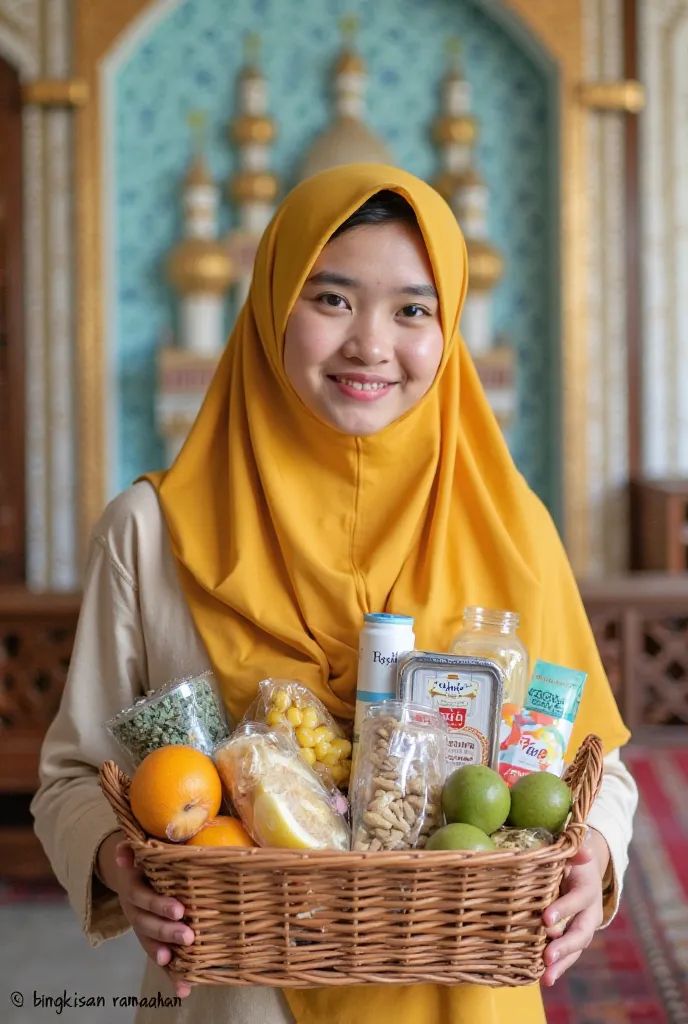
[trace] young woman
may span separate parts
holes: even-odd
[[[373,165],[350,165],[312,178],[286,197],[261,242],[249,296],[189,438],[171,470],[138,482],[109,506],[94,533],[78,632],[63,703],[44,743],[40,789],[33,804],[37,832],[93,944],[133,928],[149,958],[142,994],[173,991],[164,969],[170,958],[169,943],[194,941],[178,902],[156,895],[137,874],[97,780],[98,766],[116,754],[102,723],[146,690],[213,667],[232,716],[241,717],[265,676],[296,678],[309,686],[337,717],[352,718],[356,688],[357,640],[364,612],[383,610],[414,615],[419,648],[446,651],[466,605],[519,610],[529,655],[586,670],[588,678],[572,744],[574,750],[588,731],[602,735],[607,753],[604,785],[590,819],[590,839],[571,867],[563,894],[544,916],[551,935],[544,984],[551,984],[574,962],[618,904],[636,797],[634,783],[619,760],[618,749],[628,738],[603,671],[566,556],[550,518],[512,463],[457,328],[467,286],[466,246],[451,210],[428,185],[399,170]],[[373,986],[303,991],[177,985],[179,1009],[140,1011],[137,1021],[279,1024],[329,1024],[393,1020],[398,1024],[507,1024],[545,1020],[539,988],[489,989],[477,986]]]

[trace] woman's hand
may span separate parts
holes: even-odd
[[[107,837],[100,846],[97,857],[98,874],[107,887],[118,894],[123,912],[147,955],[160,967],[165,967],[171,960],[172,952],[168,943],[191,944],[194,940],[194,932],[186,925],[180,922],[185,909],[179,901],[156,893],[135,865],[133,853],[129,847],[122,832],[116,832]],[[183,998],[190,994],[190,984],[171,979],[177,995]]]
[[[552,940],[545,950],[544,958],[547,968],[540,982],[545,986],[551,986],[573,965],[590,943],[596,931],[603,922],[603,896],[602,883],[609,861],[609,850],[606,842],[599,832],[589,828],[587,838],[579,852],[571,861],[562,886],[562,895],[542,914],[548,937]]]

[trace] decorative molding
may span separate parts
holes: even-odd
[[[586,201],[586,112],[576,100],[575,85],[583,76],[583,0],[563,4],[560,0],[505,0],[505,6],[513,11],[546,49],[556,63],[560,101],[559,135],[560,205],[561,342],[560,359],[562,422],[560,450],[563,476],[563,534],[571,563],[578,574],[585,575],[589,563],[590,513],[588,490],[588,398],[589,376],[587,340],[588,315],[587,308],[586,252],[589,233],[589,213]]]
[[[587,178],[586,195],[590,227],[587,243],[585,269],[587,277],[588,307],[588,367],[587,421],[589,533],[589,548],[585,574],[594,577],[626,568],[628,532],[625,493],[628,472],[626,398],[627,394],[625,310],[625,270],[623,122],[618,118],[599,118],[586,111],[587,153]],[[617,78],[623,67],[622,0],[586,0],[583,9],[584,50],[584,75],[591,78]]]
[[[640,82],[633,80],[582,83],[578,88],[579,101],[585,106],[593,110],[619,112],[631,114],[637,114],[644,109],[646,100],[644,87]]]
[[[76,558],[76,511],[78,498],[75,461],[74,386],[75,373],[73,287],[73,190],[72,186],[73,116],[69,110],[51,109],[45,114],[45,187],[50,200],[47,211],[45,254],[48,284],[47,324],[50,343],[48,347],[48,417],[50,433],[50,451],[48,489],[51,520],[50,572],[52,588],[62,590],[71,590],[78,585]],[[68,13],[68,0],[51,0],[46,16],[47,49],[46,53],[47,73],[65,77],[70,71],[70,47]]]
[[[59,107],[69,107],[84,99],[83,83],[71,78],[71,0],[0,0],[0,53],[7,53],[19,67],[23,82],[25,279],[26,427],[27,586],[36,591],[74,588],[78,580],[75,552],[77,495],[74,427],[72,417],[75,369],[73,310],[73,211],[71,113]]]
[[[103,161],[101,131],[102,104],[107,98],[107,76],[101,65],[118,38],[120,47],[127,47],[132,23],[150,17],[149,7],[159,8],[159,3],[151,5],[148,0],[74,0],[75,34],[75,74],[88,82],[91,101],[76,111],[76,179],[77,259],[80,298],[77,311],[77,360],[79,368],[77,435],[79,439],[80,505],[78,512],[78,534],[80,538],[80,565],[84,565],[90,530],[103,511],[109,484],[110,441],[108,427],[113,416],[111,386],[106,375],[107,353],[105,330],[103,276],[108,268],[104,264],[102,245],[103,211],[102,207],[103,179],[108,170]]]
[[[24,110],[24,217],[26,250],[25,293],[26,409],[27,552],[27,583],[32,590],[43,590],[50,587],[48,547],[50,531],[47,498],[47,390],[45,356],[45,291],[43,249],[44,227],[43,179],[42,175],[44,139],[41,113],[36,109]]]
[[[688,101],[688,0],[664,0],[640,5],[640,74],[647,87],[647,106],[640,122],[642,221],[644,372],[643,376],[644,474],[650,478],[688,475],[688,411],[685,400],[688,384],[688,217],[686,206],[688,191],[688,136],[684,128]]]
[[[0,17],[23,37],[33,46],[37,46],[39,14],[39,0],[0,0]]]
[[[44,107],[80,107],[87,103],[89,98],[89,86],[83,79],[39,79],[34,81],[26,82],[23,87],[23,101],[25,105],[34,105]]]
[[[0,0],[0,54],[6,57],[18,70],[23,80],[38,75],[40,60],[38,49],[38,0]]]
[[[50,527],[46,487],[48,440],[46,409],[46,383],[44,315],[45,293],[43,250],[44,227],[43,180],[42,172],[44,139],[43,120],[37,108],[26,108],[23,113],[24,178],[23,185],[25,256],[24,290],[25,310],[26,421],[25,442],[27,585],[36,591],[50,588],[49,553]],[[41,65],[38,0],[0,0],[0,53],[17,66],[23,80],[34,78],[44,70]]]

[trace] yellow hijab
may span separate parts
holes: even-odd
[[[149,477],[158,492],[187,600],[232,714],[238,718],[250,704],[261,678],[278,676],[302,680],[336,715],[351,719],[355,700],[358,635],[365,612],[386,611],[413,615],[419,649],[446,651],[468,604],[520,611],[520,632],[532,659],[541,658],[587,671],[588,679],[570,749],[575,750],[588,731],[599,733],[610,751],[629,739],[604,673],[567,558],[548,514],[516,470],[458,330],[468,279],[465,242],[450,208],[430,186],[401,170],[363,163],[327,171],[299,185],[280,205],[258,248],[251,289],[190,435],[171,470]],[[375,436],[345,436],[316,418],[299,399],[283,371],[284,326],[311,268],[335,229],[372,195],[387,188],[401,194],[414,208],[433,268],[444,334],[443,358],[434,384],[418,405]],[[381,1014],[397,1024],[511,1021],[522,1012],[533,1022],[543,1018],[538,991],[393,987],[286,992],[298,1024],[366,1023]]]

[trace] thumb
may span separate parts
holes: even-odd
[[[127,841],[119,842],[115,849],[115,861],[119,867],[130,867],[134,865],[134,855]]]
[[[594,858],[594,853],[590,841],[590,834],[588,830],[586,833],[585,839],[579,850],[569,862],[571,866],[581,866],[590,863]]]

